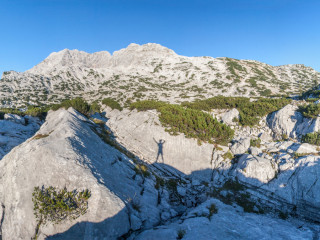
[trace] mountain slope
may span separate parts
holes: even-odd
[[[62,99],[81,96],[90,101],[111,97],[121,102],[151,98],[173,102],[177,102],[220,95],[231,96],[267,96],[273,94],[293,94],[309,88],[319,82],[320,74],[313,69],[300,64],[294,65],[287,65],[274,67],[267,64],[251,60],[239,60],[228,58],[196,57],[187,57],[178,55],[173,51],[158,44],[149,43],[144,45],[130,44],[127,48],[114,52],[112,56],[109,52],[99,52],[91,54],[76,50],[70,50],[66,49],[59,52],[50,54],[44,61],[24,73],[20,73],[12,71],[3,73],[0,83],[0,102],[2,106],[21,106],[31,104],[44,104],[58,102]]]

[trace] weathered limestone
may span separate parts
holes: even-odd
[[[125,110],[120,113],[118,110],[109,111],[112,109],[105,109],[107,119],[108,117],[107,125],[115,135],[118,141],[124,145],[129,150],[133,152],[149,163],[163,163],[171,166],[187,175],[192,174],[197,174],[197,172],[201,171],[201,173],[197,175],[202,178],[207,178],[211,176],[211,163],[212,153],[214,146],[211,144],[206,143],[198,144],[197,140],[187,138],[182,134],[175,136],[170,135],[161,125],[158,119],[158,115],[156,111],[137,112],[136,110],[131,111]],[[207,174],[203,173],[206,169]]]
[[[228,125],[235,125],[237,124],[237,120],[235,123],[235,119],[238,120],[239,120],[239,111],[235,108],[233,108],[223,115],[221,121],[222,119],[222,122]]]
[[[154,187],[155,182],[151,179],[142,183],[133,179],[136,174],[134,164],[125,156],[110,146],[106,144],[92,131],[93,123],[72,109],[66,110],[61,110],[50,112],[46,121],[37,134],[48,134],[48,136],[38,139],[31,138],[13,150],[0,161],[0,211],[0,215],[4,216],[3,221],[0,225],[2,239],[6,240],[15,239],[29,239],[34,235],[37,223],[33,213],[32,193],[35,186],[53,186],[59,188],[67,187],[68,190],[78,190],[89,189],[92,195],[89,199],[89,206],[86,214],[73,221],[65,221],[55,225],[51,223],[41,226],[38,239],[43,239],[47,236],[56,235],[51,239],[114,239],[126,233],[132,228],[139,228],[140,222],[132,214],[139,217],[145,226],[152,226],[160,221],[160,209],[157,205],[158,199],[157,192]],[[141,205],[139,214],[130,206],[133,200]],[[130,226],[129,218],[134,220]]]

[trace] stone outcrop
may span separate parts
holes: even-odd
[[[115,239],[125,234],[131,229],[138,229],[142,227],[150,227],[159,223],[162,205],[158,205],[158,193],[154,186],[155,182],[154,177],[144,180],[135,170],[135,164],[123,154],[110,146],[104,143],[94,131],[95,125],[86,118],[72,109],[66,110],[62,109],[48,114],[47,119],[35,136],[15,148],[0,161],[0,216],[2,216],[0,226],[2,239],[6,240],[13,239],[29,239],[34,236],[37,223],[33,213],[32,193],[35,186],[43,187],[53,186],[59,188],[67,187],[68,190],[80,190],[88,189],[92,192],[89,200],[87,213],[75,220],[69,221],[63,221],[59,224],[49,223],[40,227],[38,239],[43,239],[50,235],[49,239]]]
[[[235,108],[234,108],[230,110],[223,115],[221,121],[222,119],[222,122],[228,125],[236,125],[239,120],[240,114],[239,116],[239,111]]]
[[[128,149],[139,156],[142,159],[149,163],[163,163],[171,166],[185,174],[195,174],[202,178],[210,179],[212,172],[212,154],[214,146],[212,144],[204,143],[199,144],[197,139],[185,138],[184,134],[173,136],[166,132],[159,121],[157,111],[148,111],[142,112],[125,110],[121,112],[108,108],[105,110],[107,119],[107,125],[115,135],[117,140],[121,143]]]
[[[29,116],[22,117],[17,115],[11,114],[5,114],[3,120],[0,120],[0,160],[6,154],[13,148],[17,146],[33,135],[40,127],[42,123],[39,119]]]
[[[273,132],[275,139],[282,139],[287,137],[299,139],[301,138],[301,136],[311,132],[319,131],[320,127],[320,118],[313,119],[305,118],[301,113],[297,111],[298,107],[292,104],[289,104],[283,108],[273,113],[269,116],[267,121],[269,126]]]
[[[234,139],[231,148],[230,148],[233,154],[242,154],[246,152],[250,146],[250,137],[248,137],[244,138]]]

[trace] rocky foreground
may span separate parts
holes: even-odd
[[[313,119],[304,118],[298,111],[295,104],[290,104],[262,119],[257,127],[251,128],[238,126],[233,120],[238,114],[236,110],[216,111],[215,116],[234,128],[235,136],[231,144],[223,146],[206,143],[199,144],[195,139],[185,138],[182,134],[175,136],[169,134],[161,125],[156,111],[116,110],[105,108],[104,114],[94,114],[90,120],[73,109],[50,111],[40,129],[41,121],[27,117],[8,116],[0,122],[4,127],[16,124],[17,134],[9,138],[8,133],[1,135],[7,139],[0,146],[5,155],[0,161],[0,235],[2,239],[30,239],[35,236],[39,239],[238,239],[319,239],[320,186],[318,181],[320,174],[318,148],[313,145],[299,142],[302,135],[319,130],[319,118]],[[48,221],[37,229],[38,222],[34,214],[32,195],[34,187],[51,186],[73,190],[89,189],[91,192],[86,213],[73,220],[64,220],[56,225]],[[18,131],[25,131],[29,134],[23,139],[18,137]],[[254,144],[256,139],[260,139],[259,144]]]

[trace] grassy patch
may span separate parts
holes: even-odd
[[[110,108],[115,109],[119,109],[117,110],[122,111],[123,108],[122,107],[118,102],[113,99],[109,98],[106,98],[102,100],[102,104],[103,104],[110,107]]]
[[[214,214],[218,213],[218,209],[215,204],[211,204],[208,208],[209,212],[209,218]]]

